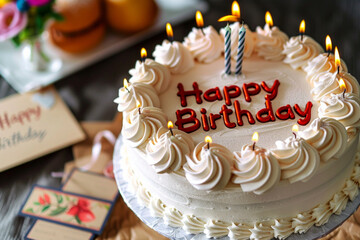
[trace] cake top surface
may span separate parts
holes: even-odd
[[[261,122],[256,119],[257,112],[265,107],[265,95],[270,94],[261,87],[261,83],[265,82],[270,89],[274,84],[275,80],[279,80],[278,92],[276,97],[271,101],[274,114],[278,108],[289,104],[292,108],[297,103],[303,110],[309,101],[313,104],[311,111],[311,120],[318,118],[317,110],[319,104],[313,100],[311,93],[311,88],[306,79],[305,71],[292,69],[289,65],[279,61],[267,61],[257,56],[253,56],[244,61],[243,69],[244,67],[243,75],[238,77],[224,75],[223,64],[224,60],[223,56],[208,64],[200,63],[195,63],[195,66],[186,73],[179,75],[173,75],[168,90],[160,95],[161,107],[170,121],[177,122],[176,111],[180,109],[190,109],[194,110],[201,126],[196,130],[189,133],[195,143],[203,142],[206,135],[211,136],[214,142],[225,146],[232,151],[236,151],[246,144],[251,144],[251,138],[254,132],[260,132],[259,145],[270,149],[275,147],[275,141],[283,139],[292,136],[292,126],[297,123],[298,119],[302,119],[305,117],[300,116],[294,112],[294,119],[281,120],[276,117],[274,121],[265,122]],[[215,121],[216,125],[216,129],[204,130],[204,124],[201,120],[201,114],[200,109],[206,109],[206,118],[209,118],[209,114],[219,114],[223,105],[225,105],[234,112],[229,115],[230,122],[237,124],[232,129],[225,125],[223,117]],[[180,82],[184,87],[185,91],[193,90],[193,86],[194,81],[198,84],[199,88],[204,93],[201,95],[202,103],[198,104],[194,96],[186,96],[187,104],[186,108],[181,106],[181,99],[177,94],[179,90],[177,86]],[[255,121],[254,125],[249,123],[246,116],[242,116],[243,126],[238,126],[234,104],[235,99],[239,102],[240,110],[248,110],[252,115]],[[241,92],[239,96],[231,99],[231,106],[226,105],[224,93],[224,87],[235,85],[240,88]],[[246,101],[242,85],[245,84],[254,83],[260,86],[260,91],[257,95],[250,96],[251,102]],[[222,100],[208,101],[204,98],[204,94],[207,90],[218,87],[221,95]],[[191,123],[183,127],[189,127],[193,125]]]

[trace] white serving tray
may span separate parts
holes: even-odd
[[[116,33],[108,31],[103,41],[93,50],[84,54],[78,55],[71,55],[63,52],[46,43],[44,48],[50,56],[58,56],[62,61],[62,66],[60,70],[55,72],[34,72],[25,69],[21,63],[22,58],[20,49],[14,47],[10,41],[0,43],[0,73],[17,92],[25,92],[49,85],[87,66],[112,55],[160,32],[165,30],[165,23],[170,22],[173,26],[187,19],[194,18],[196,9],[206,13],[208,8],[208,4],[201,0],[157,0],[160,10],[160,14],[155,24],[150,28],[136,34],[126,36]]]

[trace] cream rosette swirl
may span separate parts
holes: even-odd
[[[257,40],[256,45],[256,49],[255,49],[259,56],[263,57],[265,60],[280,61],[284,59],[285,58],[285,54],[283,52],[284,48],[284,44],[289,40],[289,37],[277,27],[271,27],[270,28],[268,24],[266,24],[263,30],[259,25],[256,29],[258,42]]]
[[[336,158],[340,157],[344,153],[347,143],[348,138],[346,128],[338,121],[334,119],[330,118],[317,118],[311,123],[309,127],[304,130],[299,132],[299,136],[303,138],[312,146],[319,152],[321,161],[326,162],[332,158]]]
[[[328,72],[323,72],[318,75],[317,78],[311,80],[315,80],[312,83],[313,87],[311,90],[311,94],[313,95],[315,100],[320,101],[324,96],[328,96],[332,93],[335,93],[334,94],[343,92],[339,85],[339,81],[340,77],[345,81],[346,88],[347,92],[354,93],[358,95],[359,93],[359,85],[357,81],[352,75],[347,73],[343,73],[342,72],[340,76],[335,71],[334,73]]]
[[[321,118],[328,117],[337,120],[341,123],[346,127],[360,127],[360,99],[358,95],[350,93],[345,93],[345,95],[343,98],[343,94],[332,94],[329,96],[322,98],[320,102],[320,106],[318,109],[318,116]]]
[[[141,107],[160,107],[160,101],[158,96],[154,88],[146,84],[142,83],[129,83],[127,89],[123,87],[119,89],[119,97],[113,101],[118,104],[118,108],[117,108],[119,112],[127,113],[131,111],[137,107],[137,100]]]
[[[157,132],[154,138],[149,141],[146,147],[147,159],[148,164],[152,166],[157,173],[170,173],[174,171],[177,171],[182,168],[183,164],[187,161],[185,155],[189,154],[193,150],[194,146],[193,140],[190,136],[183,132],[178,130],[173,130],[173,136],[167,128],[161,127]]]
[[[154,58],[155,56],[155,61],[160,63],[169,68],[170,72],[173,74],[179,74],[184,73],[190,70],[194,65],[194,61],[192,56],[189,50],[181,43],[176,41],[170,43],[168,40],[164,40],[162,45],[157,45],[153,54]]]
[[[213,143],[210,144],[210,148],[207,147],[207,143],[201,142],[194,148],[192,156],[186,156],[187,162],[183,167],[185,171],[185,175],[187,179],[193,187],[199,190],[219,190],[224,188],[228,184],[231,174],[231,169],[233,162],[234,157],[232,153],[228,149],[221,145]]]
[[[320,164],[320,156],[317,150],[308,143],[302,138],[289,137],[284,141],[275,141],[276,149],[273,149],[272,152],[279,163],[281,170],[281,176],[282,180],[287,179],[291,183],[301,181],[305,182],[311,178],[314,175]]]
[[[283,61],[288,64],[294,69],[298,69],[300,68],[305,69],[309,61],[310,61],[324,51],[322,48],[315,40],[308,36],[304,36],[302,41],[300,36],[295,36],[290,38],[290,40],[285,43],[283,52],[286,56]]]
[[[159,128],[165,126],[167,121],[166,116],[161,109],[153,107],[145,107],[140,109],[141,113],[140,115],[138,109],[135,109],[128,114],[124,119],[123,124],[122,135],[125,139],[130,147],[136,147],[145,148],[145,147],[149,140],[155,136]]]
[[[212,62],[220,57],[223,50],[223,44],[221,38],[216,30],[212,26],[208,26],[201,31],[201,30],[197,28],[193,28],[187,37],[185,37],[183,45],[187,47],[197,61],[204,63],[208,63]]]
[[[246,29],[245,42],[244,51],[244,55],[242,55],[246,58],[249,58],[252,54],[255,49],[257,38],[257,34],[253,32],[249,29],[248,25],[245,24],[244,27]],[[233,60],[236,60],[237,56],[238,42],[239,35],[239,31],[242,25],[238,22],[234,22],[234,23],[230,25],[231,31],[231,56]],[[224,40],[226,31],[224,27],[220,30],[220,34],[223,40]]]
[[[151,59],[147,58],[145,62],[137,61],[134,69],[129,70],[130,75],[132,75],[129,81],[133,83],[138,82],[144,83],[151,86],[155,89],[157,93],[161,93],[167,89],[170,83],[170,79],[171,77],[169,69],[163,65]]]
[[[333,54],[327,55],[329,54],[323,53],[312,59],[304,69],[307,75],[307,80],[311,83],[313,83],[318,78],[320,74],[327,72],[329,73],[333,73],[337,72],[337,69],[335,65],[335,58]],[[346,65],[344,61],[342,59],[341,62],[341,66],[340,68],[342,72],[347,72],[348,70]]]
[[[262,148],[257,147],[253,150],[252,145],[244,145],[240,152],[234,152],[235,160],[234,167],[232,171],[233,176],[231,181],[236,184],[240,184],[241,188],[244,192],[253,192],[256,194],[261,194],[267,191],[272,188],[275,184],[279,182],[280,178],[280,169],[279,165],[277,161],[271,153]]]

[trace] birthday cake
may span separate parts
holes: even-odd
[[[123,115],[123,129],[120,137],[124,140],[122,163],[139,201],[150,209],[153,215],[164,219],[165,223],[174,227],[180,227],[190,234],[204,233],[208,238],[228,236],[232,239],[283,239],[294,233],[305,233],[310,227],[324,225],[332,214],[340,214],[347,204],[357,196],[360,182],[360,164],[357,150],[359,135],[360,113],[359,85],[337,53],[326,53],[314,39],[305,35],[289,37],[269,21],[264,28],[258,27],[253,33],[246,25],[236,22],[218,32],[211,26],[193,29],[182,43],[172,40],[171,26],[167,26],[169,38],[155,48],[153,60],[143,55],[130,72],[131,77],[119,91],[119,96],[115,101]]]

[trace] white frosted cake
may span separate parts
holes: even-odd
[[[276,27],[266,25],[263,29],[258,27],[254,33],[246,26],[245,50],[241,75],[224,74],[224,28],[219,32],[210,26],[202,30],[194,28],[182,43],[165,41],[153,51],[154,60],[138,61],[134,69],[130,70],[131,77],[127,86],[119,89],[118,110],[123,113],[123,127],[122,131],[124,160],[122,164],[129,174],[128,179],[132,184],[140,202],[147,206],[154,216],[163,218],[168,225],[182,228],[192,234],[205,233],[208,238],[228,236],[232,239],[283,239],[294,233],[305,233],[310,227],[324,225],[332,214],[340,214],[347,204],[357,196],[360,180],[359,156],[357,150],[359,136],[360,116],[359,84],[348,72],[345,63],[341,61],[338,73],[334,55],[325,53],[320,45],[309,36],[296,36],[289,38]],[[231,24],[231,52],[233,68],[235,64],[240,23]],[[254,144],[251,138],[255,131],[259,133],[259,140]],[[212,143],[203,142],[206,136],[212,137]],[[174,128],[168,128],[168,121],[174,122]],[[299,128],[298,133],[292,130],[295,123]],[[346,87],[338,84],[341,78]]]

